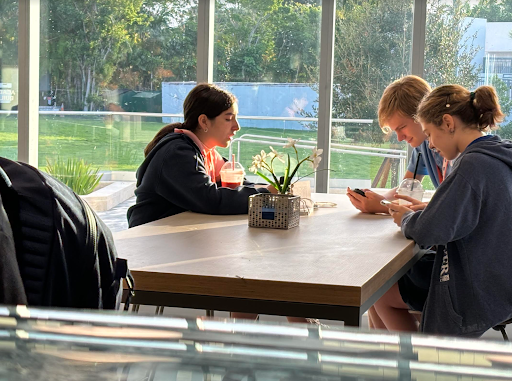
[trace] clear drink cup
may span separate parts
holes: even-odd
[[[244,179],[245,175],[245,171],[243,167],[240,163],[231,161],[225,163],[221,169],[220,174],[221,179],[222,187],[227,187],[233,189],[235,189],[243,184]]]
[[[416,179],[408,178],[403,180],[397,190],[397,194],[411,197],[419,201],[422,201],[424,193],[424,190],[420,181]],[[407,206],[412,204],[410,202],[405,200],[399,199],[399,205],[403,205]]]

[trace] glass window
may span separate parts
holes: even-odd
[[[216,0],[215,13],[214,82],[234,93],[238,97],[240,129],[231,147],[246,170],[251,166],[252,157],[264,150],[268,154],[270,145],[279,152],[290,153],[292,164],[310,154],[316,143],[317,132],[316,113],[318,106],[318,93],[321,5],[321,0],[281,1]],[[292,149],[283,149],[289,138],[300,139],[297,156]],[[313,185],[312,167],[304,164],[298,172],[299,177],[308,175]],[[277,176],[284,174],[284,165],[275,160]],[[230,154],[227,149],[218,151],[225,155]],[[250,179],[258,182],[258,176]]]
[[[337,2],[333,88],[331,169],[330,174],[330,192],[341,192],[348,186],[354,188],[387,187],[395,186],[405,173],[406,159],[406,145],[398,142],[395,134],[385,135],[379,127],[377,116],[378,103],[385,87],[394,80],[410,73],[410,62],[412,35],[412,13],[414,0],[393,0],[382,2],[351,0]]]
[[[481,85],[491,85],[496,87],[500,98],[500,102],[505,114],[510,115],[512,105],[512,2],[505,0],[486,2],[462,1],[448,2],[440,0],[428,0],[427,6],[426,42],[425,57],[425,78],[433,87],[445,84],[456,83],[472,90]],[[498,133],[502,136],[508,138],[512,138],[512,119],[508,116]]]
[[[466,36],[472,37],[463,40],[465,49],[472,53],[466,60],[473,64],[470,71],[472,83],[468,81],[467,85],[471,88],[483,85],[491,85],[496,88],[502,110],[507,117],[497,132],[503,138],[512,139],[512,133],[512,6],[512,2],[505,0],[483,3],[473,6],[466,16],[465,25],[469,25],[468,29],[464,31]],[[476,73],[476,81],[473,79]]]
[[[165,84],[175,81],[196,81],[197,1],[177,0],[128,0],[124,1],[104,0],[85,2],[80,8],[65,0],[41,0],[41,40],[39,165],[43,167],[60,159],[83,158],[101,171],[135,171],[143,159],[143,149],[161,127],[168,123],[169,117],[162,117],[161,112],[167,112],[169,102],[165,98]]]
[[[17,134],[18,86],[18,0],[7,0],[0,3],[0,156],[15,160],[17,159]]]

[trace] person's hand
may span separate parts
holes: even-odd
[[[389,205],[389,212],[397,226],[401,227],[401,223],[403,215],[408,212],[413,211],[413,210],[406,206],[394,204]]]
[[[397,199],[401,199],[409,202],[413,205],[407,205],[407,206],[410,210],[417,211],[422,210],[426,208],[428,204],[428,202],[423,202],[413,198],[412,197],[403,195],[395,194],[395,196],[393,196]]]
[[[278,192],[278,191],[274,186],[269,184],[266,188],[269,192],[273,194],[277,194]]]
[[[352,204],[359,210],[364,213],[388,213],[388,208],[380,204],[380,201],[385,198],[385,197],[378,194],[368,189],[364,189],[366,197],[363,196],[355,192],[349,188],[347,188],[347,195]]]

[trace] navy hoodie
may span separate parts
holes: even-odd
[[[248,196],[262,192],[267,192],[266,189],[256,189],[250,186],[244,186],[233,189],[218,187],[216,183],[211,180],[205,169],[204,158],[200,150],[190,138],[180,133],[172,133],[165,136],[151,151],[137,171],[136,203],[128,211],[129,228],[187,211],[209,214],[244,214],[248,212]]]
[[[412,239],[422,247],[438,245],[429,291],[422,318],[421,329],[426,333],[466,336],[479,336],[493,326],[512,317],[512,259],[510,254],[512,249],[512,142],[494,137],[476,140],[456,159],[452,172],[439,187],[425,210],[404,215],[402,219],[402,231],[406,237]]]

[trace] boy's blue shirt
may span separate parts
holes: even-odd
[[[407,170],[414,173],[418,155],[421,151],[421,159],[418,165],[417,174],[422,175],[429,175],[434,186],[437,189],[443,180],[440,178],[438,168],[439,168],[442,174],[443,163],[444,159],[439,153],[434,151],[429,148],[428,140],[425,140],[421,145],[413,149],[410,161]],[[448,164],[444,178],[451,172],[451,165]]]

